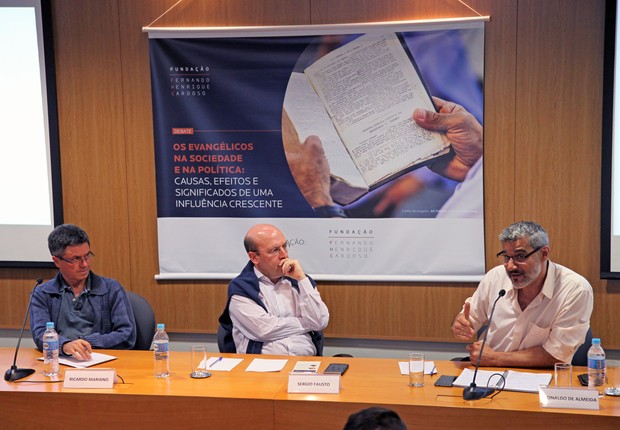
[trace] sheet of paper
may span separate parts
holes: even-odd
[[[435,366],[434,361],[425,361],[424,369],[424,373],[428,375],[432,375],[436,373],[437,373],[436,367]],[[409,362],[399,362],[399,366],[401,374],[404,375],[409,375]]]
[[[286,364],[288,360],[286,359],[264,359],[256,358],[251,362],[246,371],[257,372],[277,372],[282,370]]]
[[[117,357],[105,354],[95,352],[91,352],[91,360],[85,361],[78,360],[74,358],[70,357],[59,357],[59,363],[65,365],[77,368],[85,368],[89,367],[106,362],[116,359]],[[43,356],[37,359],[43,362]]]
[[[211,371],[230,371],[240,363],[244,360],[240,358],[211,357],[206,360],[205,365],[206,370]],[[201,368],[203,363],[201,362]]]

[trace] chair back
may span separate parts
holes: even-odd
[[[592,332],[591,327],[589,327],[584,341],[582,345],[578,348],[573,357],[571,364],[575,366],[587,366],[587,354],[592,342]]]
[[[155,315],[152,307],[146,299],[138,294],[131,291],[126,290],[127,295],[132,307],[134,313],[137,337],[134,347],[135,350],[150,350],[155,331],[156,325]]]
[[[237,353],[234,341],[232,335],[232,327],[225,327],[220,323],[217,334],[217,338],[218,348],[221,353]]]

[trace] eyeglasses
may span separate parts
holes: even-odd
[[[532,251],[526,254],[521,253],[512,256],[505,254],[505,250],[500,252],[496,255],[504,264],[508,264],[511,258],[515,263],[522,263],[526,261],[529,257],[538,251],[543,248],[543,246],[539,246]]]
[[[71,259],[63,258],[64,257],[57,256],[57,258],[70,264],[80,264],[83,262],[88,262],[96,255],[92,252],[90,250],[87,254],[81,257],[79,256],[72,257]]]
[[[288,242],[287,242],[282,245],[278,247],[275,247],[266,251],[263,251],[263,253],[272,256],[278,255],[281,251],[287,252],[288,246]],[[257,250],[252,250],[249,252],[253,252],[257,255],[261,253]]]

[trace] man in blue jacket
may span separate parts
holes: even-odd
[[[320,295],[313,280],[305,274],[299,261],[289,258],[286,239],[281,231],[273,225],[265,224],[258,224],[249,229],[243,241],[250,260],[241,273],[229,284],[227,305],[219,320],[223,331],[228,335],[223,348],[226,352],[291,355],[322,355],[322,330],[327,326],[329,319],[329,312]]]
[[[99,276],[92,272],[90,264],[94,255],[90,249],[90,241],[85,231],[76,225],[64,224],[55,228],[48,237],[48,246],[54,263],[59,269],[57,276],[49,281],[37,287],[33,293],[30,321],[31,332],[37,348],[41,350],[43,345],[42,338],[48,321],[54,322],[59,337],[60,355],[72,356],[80,360],[90,360],[93,348],[110,349],[132,349],[135,343],[136,335],[134,315],[128,298],[122,285],[116,280]]]

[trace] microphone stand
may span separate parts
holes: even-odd
[[[479,354],[471,384],[463,390],[463,399],[468,400],[477,400],[487,396],[493,393],[495,389],[487,387],[477,387],[475,383],[476,378],[487,337],[487,334],[492,320],[496,305],[499,299],[505,295],[506,291],[503,289],[499,292],[498,296],[493,304],[492,310],[489,318],[486,330],[484,332],[484,337]]]
[[[22,340],[25,327],[31,305],[33,295],[35,290],[37,286],[43,282],[43,279],[39,278],[36,281],[31,293],[23,323],[16,348],[14,358],[13,364],[10,369],[6,370],[4,377],[5,381],[13,382],[24,378],[34,373],[35,371],[34,369],[24,368],[17,368],[16,364],[18,352],[20,347],[21,340]]]

